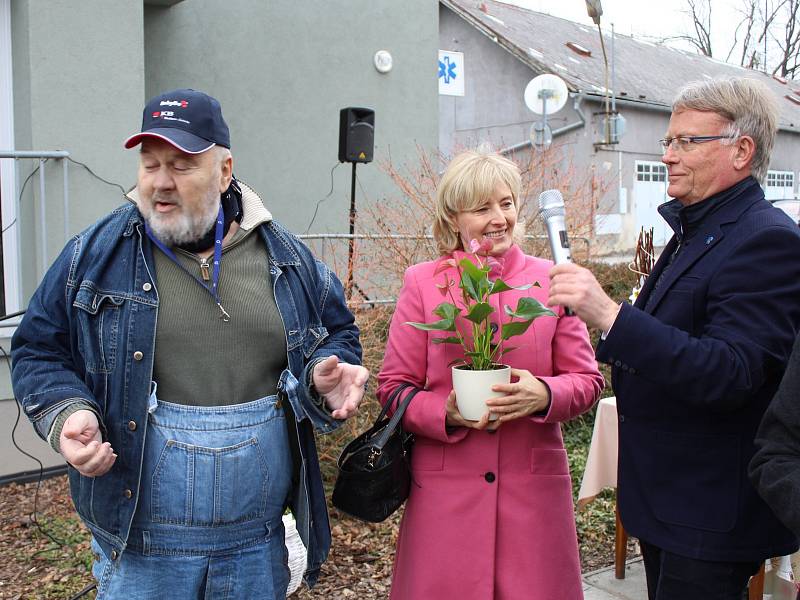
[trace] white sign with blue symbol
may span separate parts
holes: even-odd
[[[438,67],[439,95],[465,96],[464,75],[464,54],[460,52],[439,50]]]

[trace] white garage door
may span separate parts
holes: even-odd
[[[636,171],[633,192],[634,213],[636,218],[636,226],[637,232],[642,226],[646,230],[653,228],[653,245],[659,247],[664,246],[671,236],[673,232],[657,211],[658,206],[668,200],[666,191],[668,182],[666,166],[660,162],[648,161],[635,161]]]

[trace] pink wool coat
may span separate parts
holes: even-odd
[[[585,325],[576,317],[564,317],[560,308],[557,317],[539,317],[524,335],[511,338],[510,345],[518,348],[503,361],[516,368],[527,369],[545,383],[551,391],[551,405],[545,415],[527,417],[503,424],[496,433],[460,428],[448,433],[445,426],[445,401],[452,387],[449,363],[463,354],[459,345],[430,343],[443,332],[425,332],[403,324],[407,321],[428,322],[436,320],[431,311],[444,299],[435,284],[443,282],[444,273],[434,274],[440,260],[411,266],[406,272],[390,331],[383,367],[379,376],[378,396],[383,403],[400,382],[410,382],[421,389],[404,415],[403,426],[416,435],[411,464],[414,480],[401,525],[395,559],[391,596],[392,600],[436,600],[446,598],[462,600],[574,600],[583,598],[569,469],[559,424],[591,408],[603,386]],[[546,303],[551,262],[525,255],[515,244],[501,258],[501,278],[512,286],[538,281],[542,287],[501,293],[490,297],[497,317],[504,305],[516,306],[518,298],[528,294]],[[457,279],[456,270],[445,271]]]

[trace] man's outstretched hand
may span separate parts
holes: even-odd
[[[330,356],[315,365],[312,375],[312,380],[317,393],[323,396],[332,416],[337,419],[345,419],[355,414],[365,392],[365,386],[369,377],[369,371],[363,366],[340,362],[336,356]]]

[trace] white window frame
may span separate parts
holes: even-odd
[[[20,310],[19,252],[19,228],[14,224],[18,216],[17,195],[17,171],[14,159],[0,159],[0,193],[2,193],[2,206],[3,252],[3,261],[6,314]],[[13,96],[11,18],[11,0],[0,0],[0,150],[15,150],[14,137]]]
[[[663,163],[655,161],[635,161],[634,182],[667,182],[667,168]],[[654,175],[659,176],[658,180],[653,178]],[[643,177],[640,179],[640,173]]]
[[[790,199],[795,198],[795,188],[796,180],[794,171],[772,170],[768,170],[766,178],[764,182],[764,189],[766,193],[768,188],[789,190],[779,198],[771,198],[774,199]],[[791,186],[769,185],[771,175],[776,179],[781,177],[791,180]]]

